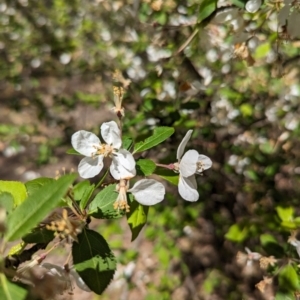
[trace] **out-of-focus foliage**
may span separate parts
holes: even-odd
[[[83,115],[70,117],[69,112],[81,105],[90,105],[97,108],[112,98],[112,84],[119,83],[127,88],[124,103],[126,111],[124,130],[143,141],[150,128],[158,126],[173,126],[177,133],[155,158],[160,163],[175,157],[176,148],[187,130],[194,129],[192,148],[211,157],[214,163],[212,169],[199,179],[200,201],[187,207],[172,189],[164,203],[150,210],[145,234],[154,244],[159,280],[153,283],[144,278],[141,283],[149,292],[146,299],[170,299],[170,294],[179,299],[191,299],[196,293],[199,298],[234,299],[270,299],[274,294],[279,300],[300,290],[297,261],[299,248],[296,232],[289,237],[290,231],[299,229],[300,126],[299,41],[299,4],[295,1],[213,1],[209,0],[197,1],[152,0],[144,1],[62,1],[19,0],[2,2],[0,6],[0,71],[1,108],[20,111],[30,108],[46,128],[60,127],[64,136],[49,135],[48,139],[38,138],[33,140],[29,138],[33,133],[39,137],[44,135],[44,128],[35,124],[13,124],[8,121],[0,121],[1,148],[7,157],[12,148],[16,153],[37,144],[38,150],[33,158],[41,165],[52,161],[54,148],[69,143],[69,137],[82,123]],[[266,270],[259,268],[257,261],[272,256],[276,259],[266,264]],[[250,249],[247,254],[236,262],[235,255],[246,247]],[[115,69],[121,70],[123,76],[112,77]],[[123,256],[124,264],[134,260]],[[89,123],[95,129],[99,124]]]

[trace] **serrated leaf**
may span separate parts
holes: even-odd
[[[51,178],[44,177],[40,177],[33,180],[29,181],[25,183],[25,188],[26,186],[28,196],[32,194],[38,190],[39,189],[46,184],[50,183],[51,182],[55,181],[55,179]]]
[[[90,182],[87,180],[80,182],[74,186],[73,191],[74,195],[74,199],[77,201],[80,201],[79,205],[82,210],[85,209],[88,202],[94,191],[95,187],[95,185],[90,185]]]
[[[295,270],[291,264],[289,264],[285,266],[280,270],[278,277],[279,286],[280,290],[285,291],[295,291],[300,289],[299,279],[297,274]]]
[[[22,239],[25,243],[47,243],[51,242],[54,238],[54,231],[52,231],[48,230],[44,228],[42,229],[36,229],[34,230],[30,233],[24,236]]]
[[[99,295],[103,293],[103,292],[109,284],[113,277],[116,269],[116,260],[114,255],[110,249],[105,239],[98,233],[89,229],[85,229],[82,233],[78,235],[78,242],[73,242],[72,252],[73,258],[73,262],[76,270],[80,276],[89,288],[94,292]]]
[[[136,163],[137,175],[142,176],[148,176],[152,175],[156,168],[156,165],[152,160],[148,159],[140,159],[136,161]]]
[[[172,184],[178,186],[179,179],[179,175],[173,171],[167,169],[159,168],[157,168],[155,174],[156,174],[160,176],[162,178],[166,180]]]
[[[127,215],[127,221],[131,231],[132,232],[132,236],[131,241],[134,241],[138,236],[140,232],[146,223],[147,221],[147,217],[149,209],[149,207],[148,206],[144,206],[140,204],[136,201],[130,201],[129,205],[130,207],[130,211]],[[133,198],[131,194],[130,196],[132,198]]]
[[[154,129],[153,135],[147,138],[142,142],[137,143],[134,148],[133,154],[147,150],[161,143],[171,136],[174,132],[174,128],[170,127],[158,127]]]
[[[3,273],[1,274],[0,275],[0,299],[3,300],[21,300],[26,299],[26,298],[28,291],[20,286],[13,283],[8,280]]]
[[[203,0],[200,5],[198,17],[198,23],[200,23],[212,14],[217,8],[217,0]]]
[[[8,214],[9,213],[12,211],[12,210],[14,206],[14,199],[11,193],[5,192],[0,192],[0,207],[4,208]]]
[[[74,149],[72,148],[68,149],[66,152],[67,154],[76,155],[83,155],[81,154]]]
[[[55,208],[62,198],[66,193],[69,187],[72,183],[76,177],[75,173],[70,175],[65,175],[53,182],[44,185],[42,189],[39,189],[31,195],[19,206],[8,217],[8,222],[7,220],[8,227],[7,232],[5,238],[7,241],[11,241],[20,238],[24,235],[30,232],[38,223],[44,219],[51,210]]]
[[[14,205],[15,207],[19,205],[26,199],[27,195],[26,187],[25,186],[22,182],[14,181],[0,181],[0,192],[6,192],[11,193],[14,199]]]
[[[108,219],[119,218],[123,216],[125,214],[124,211],[114,209],[113,205],[117,199],[118,195],[116,192],[116,184],[113,184],[106,187],[95,196],[89,207],[89,211],[88,214],[96,218],[104,219]]]

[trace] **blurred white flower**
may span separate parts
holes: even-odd
[[[133,187],[129,190],[129,180],[121,179],[116,189],[119,194],[115,203],[114,204],[114,209],[125,209],[128,213],[130,209],[127,200],[127,192],[132,193],[134,197],[137,202],[143,205],[150,206],[154,205],[160,202],[164,199],[165,192],[165,188],[163,184],[153,179],[143,179],[135,183]]]
[[[246,3],[245,8],[246,10],[251,13],[254,13],[258,11],[262,3],[262,1],[260,0],[250,0]]]
[[[190,150],[183,154],[185,147],[191,136],[193,131],[189,130],[183,139],[179,146],[177,150],[177,155],[178,163],[174,163],[175,170],[179,171],[179,186],[178,184],[179,193],[183,199],[193,202],[199,200],[199,194],[197,190],[197,185],[196,181],[195,174],[201,174],[205,170],[211,167],[212,163],[211,159],[204,155],[200,154],[195,150]]]
[[[91,178],[99,174],[103,167],[103,161],[104,157],[112,157],[112,162],[110,169],[111,175],[117,180],[124,178],[130,178],[134,177],[136,173],[135,166],[135,161],[131,153],[124,149],[120,149],[122,144],[121,135],[120,130],[116,122],[112,121],[111,122],[103,123],[101,127],[101,134],[106,144],[101,144],[100,139],[94,134],[90,132],[82,130],[77,132],[72,135],[72,145],[76,151],[85,156],[79,164],[78,171],[81,177],[86,178]]]
[[[60,280],[64,281],[72,290],[71,277],[72,277],[79,288],[87,292],[91,292],[91,291],[79,275],[74,269],[71,269],[50,263],[42,263],[40,266],[48,270],[47,274],[53,276],[54,276]]]

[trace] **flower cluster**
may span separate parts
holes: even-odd
[[[122,148],[121,132],[116,122],[113,121],[102,124],[100,129],[102,137],[105,143],[101,143],[99,138],[93,133],[82,130],[75,133],[72,137],[72,144],[75,150],[86,157],[81,160],[78,167],[78,171],[81,177],[86,178],[90,178],[95,176],[100,173],[103,168],[103,162],[104,158],[111,158],[110,172],[113,178],[119,181],[117,188],[118,196],[114,205],[115,209],[120,209],[129,211],[129,206],[127,200],[127,193],[132,193],[136,201],[141,204],[149,206],[159,203],[164,199],[165,191],[165,187],[159,182],[153,179],[143,179],[135,183],[131,190],[129,187],[129,180],[136,176],[135,161],[133,155],[127,150]],[[186,146],[191,136],[193,131],[189,130],[178,147],[177,154],[178,162],[170,165],[172,170],[179,173],[179,183],[178,185],[179,193],[183,199],[193,202],[199,199],[195,174],[202,174],[202,172],[212,166],[212,161],[207,156],[200,154],[195,150],[189,150],[183,155]]]

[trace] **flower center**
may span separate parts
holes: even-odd
[[[93,147],[97,150],[93,153],[92,152],[92,157],[99,155],[101,155],[105,157],[110,156],[111,154],[114,150],[113,146],[106,144],[100,144],[102,145],[95,146]]]
[[[202,161],[198,161],[196,165],[197,165],[197,172],[195,173],[201,174],[205,169],[204,170],[204,165]]]
[[[115,210],[124,210],[127,212],[131,211],[130,210],[130,207],[127,202],[127,191],[129,187],[129,181],[122,178],[116,188],[117,192],[119,192],[119,194],[116,201],[115,200],[114,206],[113,204]]]

